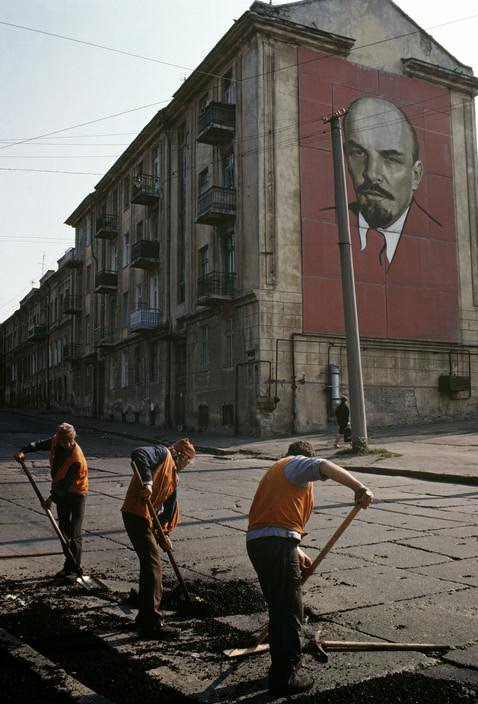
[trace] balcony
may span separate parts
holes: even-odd
[[[97,272],[95,279],[95,293],[115,293],[117,289],[118,283],[118,273],[115,271],[107,270]]]
[[[198,127],[198,136],[196,141],[212,145],[223,144],[230,142],[234,135],[235,129],[235,105],[223,103],[211,102],[199,118]]]
[[[156,331],[165,326],[162,320],[160,309],[150,308],[145,306],[141,306],[130,314],[129,328],[129,332],[134,333]]]
[[[201,305],[209,305],[220,304],[229,301],[233,298],[235,291],[235,284],[236,274],[232,273],[212,272],[198,279],[198,303]]]
[[[199,196],[196,222],[200,224],[217,225],[224,225],[233,223],[235,218],[236,208],[236,193],[235,189],[218,187],[213,186]]]
[[[58,261],[58,268],[76,268],[82,266],[82,258],[75,248],[71,248],[65,252],[65,253]]]
[[[63,359],[70,362],[79,361],[82,356],[82,346],[78,344],[66,344],[63,349]]]
[[[160,179],[154,176],[143,174],[138,174],[133,178],[132,185],[131,202],[136,204],[149,205],[156,205],[158,202],[160,194]]]
[[[65,314],[74,314],[81,313],[82,308],[81,307],[81,296],[67,295],[63,298],[62,313]]]
[[[101,239],[112,240],[116,238],[119,232],[118,223],[118,216],[114,214],[103,214],[96,219],[96,226],[95,237]]]
[[[113,346],[115,343],[115,337],[114,330],[107,328],[102,327],[94,329],[94,339],[95,347],[100,348],[105,348]]]
[[[131,261],[130,266],[143,269],[151,269],[156,267],[159,262],[159,241],[140,240],[133,244],[131,251]]]
[[[44,340],[48,336],[48,332],[46,324],[33,324],[28,330],[27,336],[27,340],[31,342],[36,342]]]

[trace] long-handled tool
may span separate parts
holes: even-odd
[[[64,553],[75,567],[77,574],[76,582],[78,583],[89,591],[94,590],[106,590],[107,588],[105,584],[96,578],[82,574],[82,571],[71,551],[68,542],[59,527],[51,511],[46,505],[43,497],[30,471],[23,460],[17,459],[23,470],[30,482],[39,500],[41,505],[48,517],[61,543]]]
[[[326,651],[330,650],[339,651],[349,651],[353,650],[358,651],[445,651],[450,650],[451,646],[447,644],[427,643],[396,642],[376,641],[339,641],[325,640],[321,638],[320,630],[315,634],[315,641],[320,659],[324,662],[328,662],[328,656]]]
[[[310,567],[302,578],[302,586],[306,581],[312,575],[328,553],[361,509],[361,506],[355,505],[344,520],[339,526],[314,560]],[[254,644],[249,647],[223,650],[223,653],[229,658],[237,658],[249,655],[262,653],[269,649],[268,644],[263,643],[268,633],[268,623],[257,632]]]
[[[150,498],[148,496],[145,501],[159,539],[158,541],[167,554],[178,581],[188,605],[194,613],[206,612],[209,608],[207,603],[199,596],[191,595],[177,564],[172,551],[169,540],[166,535],[156,512]],[[134,461],[131,461],[131,466],[136,477],[140,484],[140,486],[145,488],[139,471]]]

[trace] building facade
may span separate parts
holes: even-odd
[[[19,311],[2,324],[4,402],[13,405],[53,405],[86,414],[166,427],[261,435],[313,431],[327,426],[337,396],[348,387],[330,132],[321,118],[342,108],[348,110],[343,126],[366,405],[369,423],[402,423],[441,416],[463,416],[477,411],[478,269],[476,214],[476,144],[474,104],[478,80],[390,0],[305,0],[283,5],[254,2],[179,89],[170,104],[149,123],[66,221],[75,229],[75,246],[21,303]],[[43,326],[43,337],[36,342],[27,331]],[[378,250],[371,244],[378,232]]]

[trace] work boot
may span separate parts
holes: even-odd
[[[302,673],[299,671],[294,671],[287,681],[273,680],[269,679],[269,687],[270,693],[274,696],[283,696],[295,694],[307,691],[313,686],[313,679]]]
[[[139,638],[147,640],[172,640],[178,637],[178,629],[168,625],[161,621],[150,627],[142,627],[139,631]]]
[[[54,575],[54,579],[62,579],[66,576],[68,572],[67,572],[66,568],[62,568],[61,570]]]

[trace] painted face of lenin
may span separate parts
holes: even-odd
[[[423,172],[422,164],[418,159],[418,143],[414,129],[403,112],[389,101],[377,98],[370,97],[358,99],[352,103],[344,119],[344,130],[345,152],[349,172],[352,179],[359,207],[369,226],[373,228],[386,228],[399,219],[410,204],[413,197],[413,193],[419,186]]]

